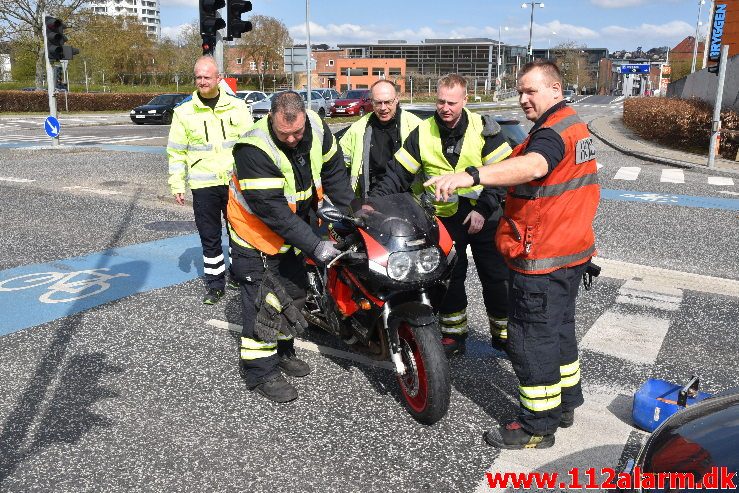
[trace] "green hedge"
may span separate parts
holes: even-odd
[[[624,101],[623,114],[624,125],[643,138],[691,152],[706,152],[709,147],[713,110],[712,106],[698,99],[686,99],[647,97],[645,98],[629,98]],[[736,156],[739,142],[723,134],[720,145],[720,153],[722,157],[733,160]],[[723,110],[721,116],[723,130],[739,130],[739,114],[730,110]]]
[[[146,103],[159,93],[67,93],[67,100],[69,112],[94,111],[128,111],[135,107]],[[0,91],[0,112],[49,112],[48,96],[46,91]],[[64,93],[57,93],[57,109],[60,114],[66,109]]]

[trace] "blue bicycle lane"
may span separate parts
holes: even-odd
[[[22,266],[0,272],[0,336],[8,334],[90,309],[134,294],[184,283],[202,275],[202,252],[198,235],[192,234],[112,249],[79,257],[64,259],[48,263]],[[720,198],[648,193],[624,190],[603,189],[602,196],[603,200],[632,201],[650,204],[739,211],[739,200]]]
[[[135,294],[183,283],[203,275],[202,251],[198,234],[192,234],[118,248],[48,263],[27,265],[0,272],[0,336],[48,322]]]

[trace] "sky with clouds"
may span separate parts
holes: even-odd
[[[351,0],[252,0],[253,8],[251,13],[275,17],[286,25],[296,43],[306,43],[306,2],[309,6],[311,42],[335,46],[340,43],[375,43],[379,39],[402,39],[417,43],[427,38],[449,38],[482,37],[497,39],[500,30],[503,43],[528,45],[531,3],[524,9],[520,0],[455,0],[448,2],[429,0],[374,0],[370,2]],[[645,50],[660,46],[674,46],[686,36],[695,34],[700,0],[544,0],[544,8],[537,5],[534,11],[533,44],[537,49],[572,41],[594,48],[622,49],[633,50],[640,46]],[[172,37],[186,24],[198,20],[198,0],[159,0],[163,35]],[[702,6],[701,29],[705,34],[710,5],[709,0]]]

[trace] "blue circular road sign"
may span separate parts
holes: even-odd
[[[58,136],[60,132],[60,126],[59,122],[56,118],[52,116],[48,116],[44,123],[44,127],[46,132],[48,136],[54,138]]]

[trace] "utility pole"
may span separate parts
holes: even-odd
[[[727,61],[728,57],[729,45],[722,45],[721,50],[721,54],[718,78],[718,83],[716,99],[713,113],[711,138],[709,146],[708,164],[708,168],[714,168],[715,164],[715,156],[719,150],[721,123],[721,110]]]
[[[705,2],[705,0],[699,0],[698,3],[698,17],[697,15],[695,34],[693,50],[691,69],[691,74],[695,72],[696,68],[697,49],[698,45],[699,33],[699,27],[701,23],[700,20],[701,16],[702,6]]]

